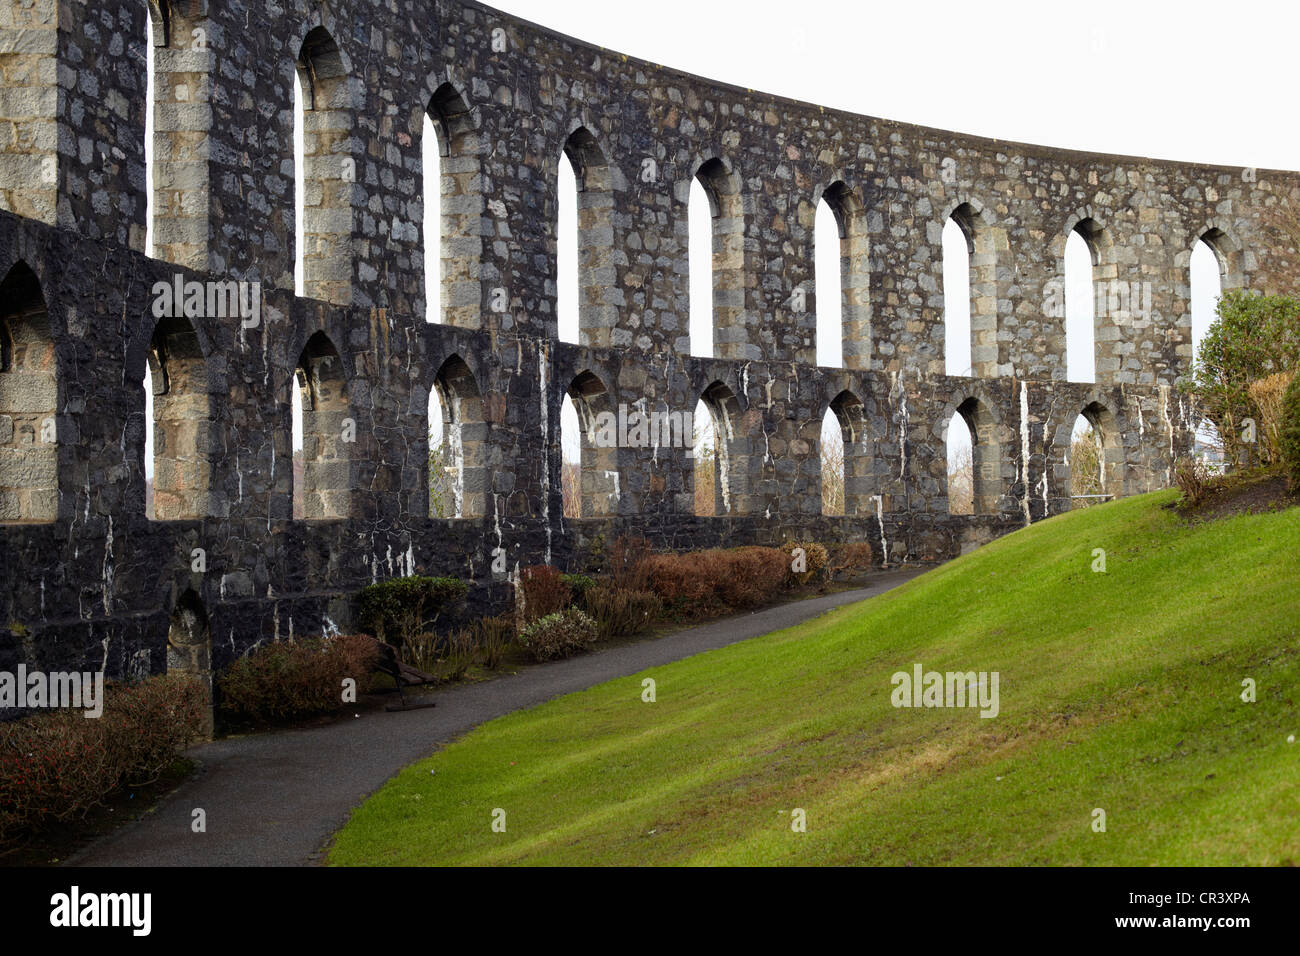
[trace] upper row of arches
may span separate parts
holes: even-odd
[[[361,97],[346,57],[324,24],[308,30],[296,51],[294,78],[295,230],[295,288],[298,293],[337,301],[351,283],[352,261],[346,238],[352,227],[334,213],[349,206],[349,114]],[[421,166],[426,320],[475,328],[481,323],[483,289],[479,280],[481,200],[474,113],[459,88],[447,80],[434,89],[422,113]],[[560,340],[609,347],[624,300],[616,278],[611,164],[590,128],[576,121],[563,143],[557,167],[556,324]],[[871,268],[864,205],[853,189],[840,179],[812,194],[815,207],[813,279],[791,290],[785,304],[819,365],[868,369],[873,349],[870,285]],[[740,177],[724,157],[700,157],[689,182],[688,209],[689,324],[676,341],[678,351],[705,357],[739,358],[751,332],[745,328],[745,230]],[[999,362],[998,318],[1008,302],[999,273],[999,240],[986,212],[976,201],[965,201],[946,216],[942,245],[945,366],[948,374],[994,376],[1008,371]],[[1065,348],[1070,380],[1091,381],[1110,288],[1124,280],[1109,232],[1090,217],[1078,218],[1062,232],[1069,240],[1052,252],[1063,265],[1064,310],[1051,315],[1051,289],[1043,291],[1045,313],[1068,321]],[[1226,234],[1211,226],[1196,243],[1214,251],[1220,276],[1235,283]],[[152,27],[155,46],[165,47],[176,25],[169,3],[158,2]],[[1079,241],[1088,247],[1094,271],[1086,281],[1075,277]],[[154,211],[151,204],[147,229],[151,252]],[[1092,282],[1092,294],[1078,292],[1083,281]],[[151,124],[156,107],[150,102],[146,121]],[[1088,302],[1094,303],[1090,322],[1085,314]],[[149,203],[155,201],[150,173]]]

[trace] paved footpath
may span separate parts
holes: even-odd
[[[865,588],[794,602],[652,639],[541,665],[479,683],[451,685],[430,695],[437,707],[396,713],[369,710],[359,718],[308,730],[253,735],[197,745],[189,754],[199,765],[196,773],[137,822],[128,824],[77,854],[67,863],[82,866],[294,866],[320,863],[329,838],[345,823],[351,810],[408,764],[431,754],[443,744],[496,717],[610,680],[798,624],[833,608],[877,595],[923,573],[919,568],[876,574]],[[206,812],[206,833],[191,832],[192,811],[197,807]]]

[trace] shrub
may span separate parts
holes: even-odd
[[[1296,374],[1284,394],[1280,418],[1279,441],[1280,456],[1288,473],[1290,490],[1294,493],[1300,493],[1300,374]]]
[[[789,555],[780,549],[751,546],[722,552],[726,570],[719,583],[718,595],[727,606],[737,609],[748,609],[766,604],[786,586],[790,563]],[[821,549],[819,570],[825,565],[826,551],[819,545],[812,545]]]
[[[538,662],[561,658],[565,658],[590,648],[598,639],[597,627],[590,617],[580,610],[570,608],[541,618],[528,625],[520,632],[519,642]]]
[[[572,596],[570,589],[557,569],[548,565],[537,565],[522,569],[520,576],[520,587],[523,599],[523,622],[527,623],[558,612],[569,606]]]
[[[469,589],[465,583],[450,577],[411,576],[391,579],[364,588],[359,594],[360,614],[359,623],[364,630],[387,643],[400,646],[432,630],[439,616],[463,598]]]
[[[609,584],[601,584],[587,590],[584,596],[584,603],[588,616],[595,622],[600,640],[641,633],[654,623],[663,611],[662,601],[654,593],[647,591],[625,591]]]
[[[652,553],[649,541],[643,537],[623,535],[616,539],[609,552],[608,571],[609,581],[616,588],[623,591],[645,591],[650,587],[644,562]]]
[[[836,547],[833,559],[828,566],[828,574],[845,573],[851,576],[859,575],[870,571],[875,560],[870,542],[850,542]]]
[[[1294,369],[1271,375],[1251,383],[1248,390],[1251,398],[1259,412],[1260,417],[1257,423],[1257,439],[1261,445],[1262,456],[1265,461],[1273,463],[1282,461],[1280,444],[1285,393],[1296,375]]]
[[[1203,461],[1196,457],[1183,457],[1176,462],[1174,472],[1175,483],[1182,493],[1182,501],[1186,507],[1197,508],[1207,500],[1210,490],[1210,477]]]
[[[717,594],[725,569],[718,551],[702,551],[677,555],[671,554],[652,554],[643,561],[643,569],[650,590],[659,596],[669,610],[687,617],[702,617],[717,612]]]
[[[570,600],[574,602],[580,601],[585,593],[596,584],[595,580],[588,576],[580,574],[561,574],[562,583],[569,588]]]
[[[789,555],[778,548],[744,547],[728,551],[712,550],[675,555],[651,554],[642,563],[649,590],[656,594],[671,613],[692,618],[708,617],[732,608],[745,609],[767,602],[783,586],[789,569]]]
[[[829,557],[827,550],[823,545],[813,542],[797,542],[787,545],[784,552],[787,557],[788,576],[790,583],[802,586],[822,574],[828,563]],[[802,550],[802,560],[796,561],[796,549]],[[804,567],[802,571],[796,570],[798,563]]]
[[[341,635],[326,639],[311,639],[262,645],[232,664],[219,679],[221,709],[230,716],[261,722],[289,721],[338,711],[342,706],[343,679],[356,679],[358,688],[364,689],[380,653],[375,639],[365,635]]]
[[[82,710],[62,710],[0,723],[0,846],[5,846],[46,825],[80,818],[123,785],[146,783],[156,778],[203,732],[209,695],[201,682],[184,674],[154,676],[134,685],[111,685],[107,690],[104,711],[98,719],[87,719]]]
[[[478,618],[471,626],[475,636],[475,641],[481,652],[485,666],[494,670],[501,666],[507,649],[514,638],[513,620],[511,614],[503,614],[493,617]]]

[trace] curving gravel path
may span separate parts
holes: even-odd
[[[655,638],[542,665],[480,683],[452,685],[431,695],[437,707],[397,713],[367,711],[359,718],[308,730],[255,735],[201,744],[189,752],[200,766],[194,775],[144,817],[93,843],[66,862],[73,866],[293,866],[320,863],[327,840],[345,823],[351,810],[405,766],[434,752],[439,746],[489,720],[593,685],[798,624],[833,608],[878,595],[924,572],[922,568],[876,574],[866,588],[795,602]],[[206,811],[206,833],[191,832],[194,808]]]

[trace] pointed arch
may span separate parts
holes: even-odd
[[[481,223],[484,210],[475,114],[458,86],[448,80],[436,84],[420,114],[422,155],[435,160],[436,170],[422,170],[423,215],[426,273],[426,319],[463,328],[481,327],[480,263],[481,259]]]
[[[303,294],[335,304],[351,304],[353,292],[353,264],[352,260],[353,196],[357,172],[357,158],[351,155],[355,105],[348,62],[329,30],[321,24],[308,31],[300,46],[295,66],[302,105],[295,107],[295,140],[301,134],[301,172],[297,184],[301,214],[298,229],[303,239],[296,252]]]
[[[324,331],[318,331],[307,341],[295,365],[292,387],[297,389],[301,410],[302,462],[295,462],[294,513],[305,520],[326,520],[350,517],[352,509],[353,453],[356,443],[356,422],[351,417],[346,378],[339,352]]]
[[[480,388],[472,370],[460,354],[453,354],[444,361],[435,377],[430,391],[438,396],[437,404],[442,415],[442,433],[445,451],[437,460],[431,448],[430,468],[443,466],[450,480],[450,507],[442,509],[447,513],[433,514],[435,501],[431,490],[430,511],[431,517],[464,518],[478,517],[485,514],[488,486],[486,466],[487,434],[488,430]],[[436,476],[429,475],[424,483],[431,488]]]
[[[823,324],[820,315],[828,300],[837,302],[834,311],[839,316],[840,366],[852,369],[869,369],[873,352],[869,282],[870,269],[866,218],[863,204],[843,180],[835,180],[823,192],[816,212],[820,218],[824,205],[833,217],[838,249],[838,268],[832,270],[824,288],[821,266],[822,256],[817,252],[816,302],[819,314],[819,337]],[[828,255],[825,261],[829,264],[832,258]],[[822,235],[818,226],[818,241]]]
[[[946,340],[945,359],[947,374],[995,378],[999,373],[998,315],[1005,296],[997,271],[998,260],[1008,252],[1005,231],[996,227],[991,217],[977,200],[968,198],[956,205],[944,220],[944,291]],[[965,341],[969,339],[969,364],[963,365],[966,354]]]
[[[212,461],[217,445],[212,409],[208,364],[195,330],[187,319],[180,317],[160,319],[153,332],[148,352],[149,382],[152,392],[152,421],[145,426],[152,428],[153,472],[152,512],[148,516],[156,520],[197,520],[218,512],[213,506]]]
[[[565,393],[572,403],[578,419],[580,453],[577,510],[581,517],[601,517],[617,513],[621,486],[618,464],[618,446],[619,442],[617,414],[604,383],[594,372],[587,370],[575,376]],[[628,443],[637,440],[632,431],[635,423],[628,423]]]
[[[998,514],[1004,493],[1002,449],[998,433],[999,422],[991,404],[974,395],[967,395],[947,407],[942,420],[942,442],[945,449],[945,473],[952,477],[952,462],[948,462],[949,430],[956,425],[965,425],[970,435],[970,488],[971,514]],[[949,513],[963,513],[953,510],[953,500],[949,494]]]
[[[209,22],[204,6],[170,0],[150,0],[149,83],[147,109],[147,133],[149,146],[147,243],[154,257],[197,270],[208,269],[210,197],[210,131],[212,123],[211,88],[214,48],[208,37]]]
[[[21,260],[10,268],[0,284],[0,523],[50,522],[58,518],[58,367],[48,309],[37,275]]]
[[[696,411],[697,433],[702,430],[712,436],[712,473],[705,473],[699,454],[695,456],[694,481],[698,482],[702,476],[709,477],[713,486],[713,494],[696,494],[696,514],[704,516],[719,516],[741,514],[746,512],[749,444],[743,428],[744,413],[739,401],[732,389],[720,381],[713,381],[700,395],[696,410],[703,406],[704,422]],[[707,508],[711,497],[712,509]]]
[[[1081,463],[1072,459],[1075,452],[1075,421],[1071,421],[1067,427],[1066,443],[1064,457],[1071,465],[1068,495],[1071,509],[1098,501],[1121,497],[1126,493],[1127,461],[1120,424],[1114,412],[1100,400],[1092,400],[1081,408],[1076,419],[1082,418],[1088,425],[1088,439],[1095,444],[1095,473],[1083,475],[1079,468]],[[1086,487],[1076,487],[1077,480],[1084,480]]]
[[[617,324],[619,291],[616,287],[613,260],[613,202],[611,172],[607,159],[596,138],[587,126],[578,126],[565,140],[558,168],[572,173],[572,192],[567,188],[556,197],[561,208],[569,208],[573,214],[572,235],[561,235],[557,229],[557,264],[564,261],[564,272],[557,275],[557,304],[561,324],[577,330],[576,341],[588,346],[603,348],[612,346],[612,333]],[[570,255],[577,255],[573,262],[568,261]],[[567,177],[558,176],[560,183]]]
[[[175,601],[169,620],[166,649],[166,672],[183,674],[197,679],[207,690],[207,707],[203,722],[205,735],[211,735],[213,728],[212,699],[212,650],[209,617],[203,602],[193,588],[187,588]]]
[[[745,324],[744,239],[744,217],[740,176],[725,160],[716,157],[700,162],[693,178],[700,185],[711,219],[712,248],[710,261],[711,321],[711,342],[703,348],[692,339],[691,354],[749,360],[758,357],[756,350],[751,349]],[[703,295],[704,284],[693,280],[691,310],[693,318],[706,307],[704,302],[695,302],[697,289]],[[698,202],[690,202],[689,216],[694,217]],[[692,265],[700,261],[698,256],[690,256]]]
[[[839,434],[839,445],[842,461],[840,475],[842,508],[839,513],[850,516],[869,513],[874,492],[872,447],[865,407],[861,399],[850,390],[843,390],[827,405],[827,415],[832,416]],[[823,501],[823,514],[827,512]]]

